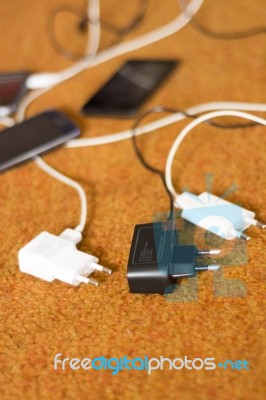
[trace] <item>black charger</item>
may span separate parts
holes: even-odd
[[[179,245],[177,232],[174,218],[167,221],[136,225],[134,231],[128,263],[127,276],[130,291],[133,293],[153,293],[166,294],[171,292],[175,287],[178,278],[194,276],[198,271],[217,270],[219,265],[197,265],[197,257],[203,255],[219,254],[221,250],[203,250],[199,251],[194,245]]]

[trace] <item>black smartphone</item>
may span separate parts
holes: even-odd
[[[16,109],[18,103],[22,96],[26,93],[27,89],[25,84],[28,76],[31,73],[23,71],[18,72],[14,72],[10,73],[0,74],[0,116],[6,116],[12,114]]]
[[[79,135],[80,131],[79,127],[72,122],[65,114],[54,110],[48,110],[10,128],[0,131],[0,171],[2,171],[34,157],[38,155],[54,148]]]
[[[179,63],[177,60],[130,60],[125,63],[97,93],[83,106],[82,111],[85,115],[120,117],[131,117],[135,115],[144,102],[159,86],[170,74]]]

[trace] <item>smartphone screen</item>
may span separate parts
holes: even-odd
[[[30,73],[22,71],[23,72],[0,74],[0,116],[5,116],[10,114],[15,111],[17,104],[20,99],[26,92],[26,88],[25,84],[26,80]]]
[[[88,115],[108,116],[119,117],[130,117],[135,115],[144,102],[159,86],[169,75],[179,63],[178,61],[168,60],[129,60],[115,74],[83,107],[82,112]]]
[[[80,134],[80,129],[63,113],[55,111],[47,111],[10,128],[0,131],[0,171],[2,171],[17,164],[30,159],[37,155],[45,152],[58,146]]]

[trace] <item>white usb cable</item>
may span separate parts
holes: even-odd
[[[85,53],[87,56],[94,57],[97,53],[99,48],[101,36],[101,31],[100,8],[100,0],[88,0],[88,8],[87,12],[89,29],[89,34],[87,46]]]
[[[29,89],[49,88],[75,76],[84,70],[98,65],[111,59],[151,44],[170,36],[177,32],[187,25],[200,8],[204,0],[191,0],[191,1],[183,12],[170,22],[159,28],[123,43],[114,46],[99,53],[97,56],[87,57],[79,61],[72,66],[60,72],[42,73],[33,74],[27,79],[26,84]]]
[[[11,117],[3,116],[4,117],[0,117],[0,125],[2,125],[6,127],[10,127],[14,125],[15,123],[15,122]]]
[[[183,120],[188,117],[184,114],[195,115],[208,111],[221,110],[226,110],[230,109],[234,110],[245,111],[266,112],[266,104],[262,103],[236,102],[221,101],[219,102],[210,102],[197,105],[185,109],[185,114],[181,112],[175,113],[163,118],[158,119],[150,123],[141,126],[136,129],[136,135],[143,135]],[[103,145],[129,139],[132,137],[132,128],[124,131],[107,135],[71,140],[64,145],[68,148],[88,147],[93,146]]]
[[[38,89],[27,94],[21,101],[17,110],[16,117],[17,121],[23,121],[28,106],[35,100],[59,84],[75,76],[86,69],[93,67],[126,53],[133,51],[163,39],[177,32],[187,25],[191,19],[197,12],[200,8],[204,0],[192,0],[185,11],[175,18],[174,20],[160,28],[154,30],[139,37],[104,50],[96,55],[96,50],[94,55],[89,51],[90,56],[79,61],[72,66],[61,72],[32,74],[27,80],[26,84],[29,89]],[[99,36],[97,40],[93,39],[94,51],[96,48],[96,42],[98,43],[97,50],[99,45]]]
[[[61,173],[49,165],[40,157],[36,157],[35,160],[36,165],[46,173],[48,174],[59,181],[75,189],[78,194],[80,199],[81,209],[81,213],[79,225],[75,228],[75,230],[81,233],[84,231],[85,226],[87,218],[87,200],[85,191],[79,183]]]
[[[47,164],[41,157],[37,156],[34,160],[37,166],[41,169],[46,173],[54,178],[59,181],[75,189],[79,196],[80,200],[81,208],[81,212],[79,224],[77,226],[74,230],[81,233],[84,231],[85,226],[87,218],[87,199],[85,191],[79,183],[61,173],[54,168]],[[14,126],[15,122],[12,118],[0,118],[0,124],[4,126],[9,127]]]

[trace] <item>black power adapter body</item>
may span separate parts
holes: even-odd
[[[174,218],[167,221],[136,225],[134,231],[128,263],[127,276],[130,291],[133,293],[155,293],[164,294],[171,293],[175,287],[177,278],[188,277],[194,276],[199,271],[219,269],[219,265],[203,266],[197,265],[197,256],[209,254],[218,254],[221,250],[208,250],[200,251],[193,245],[179,245],[177,233]]]

